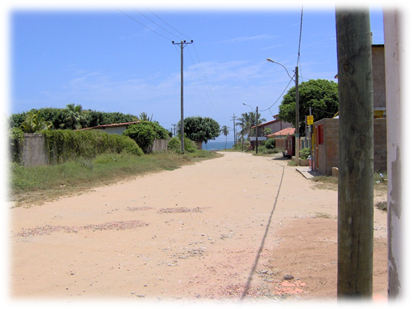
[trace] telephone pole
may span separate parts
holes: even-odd
[[[173,132],[172,130],[173,133],[173,136],[176,136],[176,124],[172,124],[173,128]]]
[[[258,133],[259,135],[258,128],[259,130],[258,125],[258,121],[259,117],[258,116],[258,105],[256,108],[256,142],[255,140],[256,146],[255,144],[256,150],[256,154],[258,154]]]
[[[371,46],[372,42],[370,27],[369,11],[356,9],[336,9],[336,25],[339,87],[339,155],[338,206],[338,270],[337,297],[343,299],[372,299],[373,264],[374,190],[373,184],[374,160],[373,98]]]
[[[295,120],[296,124],[295,129],[295,160],[296,166],[299,166],[299,150],[300,146],[299,133],[299,92],[298,84],[299,86],[298,70],[298,66],[296,66],[295,71],[295,87],[296,107],[296,116]]]
[[[183,94],[183,87],[184,83],[183,74],[183,50],[185,45],[194,43],[192,39],[191,42],[186,42],[185,40],[178,43],[174,43],[176,42],[172,41],[172,44],[176,45],[180,45],[181,51],[181,150],[183,154],[184,152],[184,113]]]
[[[235,119],[236,121],[235,113],[234,113],[232,118],[233,122],[234,139],[234,144],[236,144],[236,132]]]

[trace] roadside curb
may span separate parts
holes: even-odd
[[[321,174],[315,171],[311,171],[310,167],[304,166],[306,167],[296,167],[296,171],[298,171],[303,176],[308,179],[312,178],[316,176],[321,176]]]

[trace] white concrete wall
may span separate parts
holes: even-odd
[[[401,73],[400,68],[403,67],[402,59],[404,59],[404,48],[401,35],[401,25],[399,12],[392,9],[385,9],[384,14],[385,59],[386,77],[386,105],[387,127],[387,161],[388,183],[387,195],[388,201],[388,297],[393,300],[402,298],[409,292],[404,286],[404,280],[405,268],[407,260],[403,259],[404,249],[402,245],[403,240],[403,223],[404,211],[402,208],[402,172],[405,168],[403,158],[405,157],[402,145],[403,132],[402,131],[402,113],[410,118],[410,115],[402,111],[401,100]]]

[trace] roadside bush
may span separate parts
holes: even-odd
[[[185,151],[190,152],[188,153],[193,153],[195,152],[197,148],[195,142],[191,140],[187,137],[185,137],[184,140],[184,145]]]
[[[147,122],[148,125],[151,125],[156,134],[155,139],[168,139],[169,137],[169,131],[168,131],[157,123],[155,122]]]
[[[93,158],[100,154],[107,152],[120,153],[124,151],[134,155],[143,155],[143,151],[139,147],[133,140],[127,137],[114,134],[110,134],[97,130],[86,130],[82,131],[64,130],[48,130],[40,132],[45,136],[46,148],[48,151],[49,160],[51,164],[61,163],[71,159],[75,159],[79,157],[89,158]]]
[[[273,138],[268,138],[270,139],[266,140],[265,145],[266,149],[274,149],[275,147],[275,139]]]
[[[178,137],[174,137],[169,141],[168,146],[168,150],[175,151],[173,152],[179,153],[181,150],[181,142],[179,138]]]
[[[148,152],[150,148],[153,144],[153,142],[158,135],[155,131],[152,125],[148,122],[145,121],[140,123],[131,125],[122,134],[123,136],[127,136],[134,140],[144,152]]]
[[[307,159],[309,157],[310,153],[310,148],[304,148],[300,150],[299,153],[301,159]]]
[[[11,162],[20,163],[21,163],[22,157],[22,148],[24,139],[24,135],[23,131],[19,128],[13,127],[15,128],[10,129],[9,132],[10,151],[11,155]]]

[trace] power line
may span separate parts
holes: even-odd
[[[171,41],[171,39],[163,35],[148,27],[136,19],[120,10],[116,8],[116,10],[117,10],[129,18],[138,23],[142,26],[146,28],[160,36],[168,40],[169,41]]]
[[[299,65],[300,56],[301,44],[302,31],[303,19],[303,6],[302,4],[301,12],[300,29],[299,41],[298,50],[297,66]]]
[[[199,56],[197,52],[196,46],[197,45],[193,44],[194,49],[203,75],[209,90],[212,96],[213,101],[216,105],[216,109],[223,118],[223,115],[219,108],[219,107],[214,97],[213,93],[210,88],[208,81],[205,74],[203,70],[203,67],[199,58]]]
[[[261,110],[261,112],[263,112],[271,109],[280,99],[288,88],[290,84],[293,80],[291,79],[285,88],[282,92],[281,94],[275,102],[268,108],[264,110]]]
[[[148,17],[136,9],[133,9],[137,12],[150,21],[156,25],[170,34],[174,36],[176,36],[182,39],[180,36],[178,36],[175,34],[166,29]]]
[[[194,66],[197,74],[205,92],[207,97],[209,100],[211,104],[211,105],[214,109],[219,115],[218,117],[225,118],[217,107],[217,105],[214,105],[213,102],[210,97],[209,94],[206,89],[205,84],[202,80],[196,65]],[[208,84],[205,76],[203,71],[202,69],[203,76],[209,89],[209,92],[213,95]],[[192,59],[193,64],[195,64],[195,62],[190,51],[190,49],[188,49],[189,54],[191,59]],[[201,65],[200,61],[199,64],[200,68],[202,68]],[[199,94],[200,96],[200,93]]]
[[[190,38],[172,26],[157,15],[149,9],[147,8],[145,8],[149,11],[164,23],[174,30],[188,39],[190,39]]]

